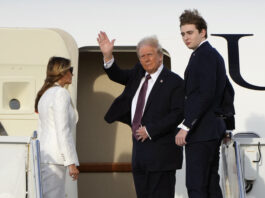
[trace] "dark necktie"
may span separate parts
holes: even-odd
[[[148,81],[151,77],[149,73],[147,76],[146,74],[145,80],[141,88],[138,96],[136,108],[132,124],[132,131],[135,138],[137,139],[136,132],[136,131],[141,125],[141,120],[143,112],[143,110],[145,102],[145,98],[148,85]]]

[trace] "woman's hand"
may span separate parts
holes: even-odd
[[[73,181],[78,179],[79,171],[77,168],[75,164],[72,164],[68,166],[69,171],[69,175],[73,178]]]

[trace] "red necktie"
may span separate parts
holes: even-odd
[[[141,125],[141,120],[143,112],[143,110],[145,102],[145,98],[148,85],[148,81],[151,77],[149,73],[147,76],[146,74],[145,80],[142,86],[138,96],[136,108],[132,124],[132,131],[135,138],[138,139],[136,135],[136,130],[138,130]]]

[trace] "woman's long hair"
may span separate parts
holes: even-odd
[[[42,87],[38,92],[35,101],[35,112],[38,113],[38,103],[41,97],[47,89],[48,89],[53,86],[54,86],[55,81],[56,82],[65,75],[68,70],[69,68],[70,70],[70,64],[71,64],[70,60],[65,58],[59,57],[51,57],[49,60],[47,67],[46,78]]]

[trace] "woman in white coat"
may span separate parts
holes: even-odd
[[[40,142],[41,168],[43,195],[44,198],[65,198],[65,178],[67,167],[68,167],[70,176],[75,180],[78,178],[79,172],[77,168],[79,164],[74,141],[73,136],[73,131],[75,128],[77,120],[77,114],[73,105],[69,92],[63,87],[66,85],[72,83],[72,77],[73,67],[70,66],[70,60],[60,57],[51,57],[47,66],[47,75],[43,86],[38,93],[35,102],[35,111],[39,114],[38,133],[38,138]]]

